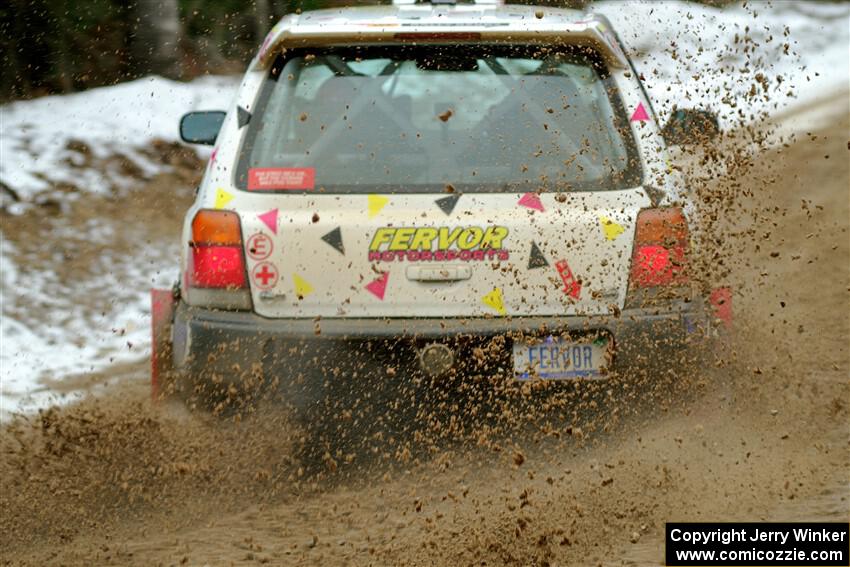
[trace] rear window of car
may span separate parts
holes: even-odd
[[[308,183],[277,188],[344,193],[409,193],[444,192],[448,186],[460,192],[495,192],[615,190],[640,185],[641,173],[635,142],[617,88],[601,59],[593,51],[572,47],[458,45],[438,46],[353,47],[340,49],[290,51],[275,61],[261,90],[247,130],[237,170],[237,186],[247,190],[260,171],[280,171],[287,175],[309,175]]]

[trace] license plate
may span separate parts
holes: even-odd
[[[535,343],[515,342],[513,346],[513,363],[517,379],[524,380],[535,378],[547,380],[566,380],[582,378],[603,378],[602,369],[607,365],[609,341],[606,337],[585,341],[572,341],[556,337],[549,337]]]

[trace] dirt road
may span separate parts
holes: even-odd
[[[664,521],[779,520],[848,520],[850,456],[850,350],[850,233],[848,115],[845,111],[827,128],[802,136],[790,145],[721,163],[724,174],[696,184],[706,209],[716,214],[711,272],[735,289],[736,331],[716,359],[679,377],[686,395],[671,395],[632,415],[630,398],[612,399],[600,425],[569,414],[556,421],[530,419],[522,412],[499,417],[528,427],[497,427],[482,415],[459,439],[448,439],[452,421],[424,420],[408,440],[371,439],[355,461],[328,454],[322,474],[316,475],[297,457],[312,438],[272,407],[226,420],[189,415],[172,406],[154,408],[148,404],[144,366],[122,368],[123,381],[92,399],[7,424],[0,435],[0,532],[5,535],[0,557],[5,564],[122,565],[503,565],[658,565],[662,562]],[[158,228],[154,242],[171,237],[177,224]],[[145,219],[123,219],[131,229],[140,229]],[[140,200],[161,198],[155,187]]]

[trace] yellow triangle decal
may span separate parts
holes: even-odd
[[[382,209],[389,203],[389,198],[383,196],[370,194],[368,197],[368,217],[371,218],[379,214]]]
[[[483,296],[481,300],[484,304],[498,312],[501,316],[506,314],[503,299],[501,288],[494,288],[491,292]]]
[[[626,230],[623,226],[604,216],[600,215],[599,218],[604,234],[607,240],[612,241],[622,234]]]
[[[299,298],[305,297],[314,291],[314,288],[305,280],[297,274],[293,273],[292,275],[296,294]]]
[[[216,191],[214,209],[222,209],[233,199],[233,195],[223,189],[219,188]]]

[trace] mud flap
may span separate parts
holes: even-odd
[[[158,401],[160,394],[160,390],[166,378],[165,374],[171,365],[171,342],[170,331],[173,319],[174,309],[174,292],[170,289],[151,289],[151,316],[152,338],[151,347],[151,395],[154,402]]]
[[[714,318],[722,323],[727,330],[731,329],[733,320],[732,297],[732,292],[730,287],[720,287],[712,290],[710,295],[709,300]]]

